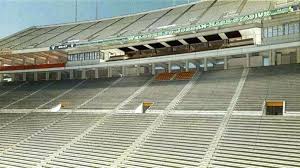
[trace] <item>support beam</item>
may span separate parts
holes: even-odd
[[[95,74],[95,79],[99,79],[99,69],[97,67],[95,70],[94,68]]]
[[[299,47],[295,50],[297,50],[296,53],[297,63],[300,63],[300,47]]]
[[[25,71],[23,74],[22,72],[22,81],[26,81],[27,79],[27,75]]]
[[[153,47],[147,44],[143,46],[147,47],[149,49],[155,49]]]
[[[269,50],[269,65],[272,66],[270,65],[275,65],[276,53],[276,51],[274,50]]]
[[[204,58],[204,71],[207,71],[207,58]]]
[[[38,81],[38,73],[36,72],[34,72],[34,81]]]
[[[277,65],[281,65],[282,63],[282,53],[281,52],[279,53],[275,53],[275,54]]]
[[[140,65],[137,65],[136,70],[136,71],[137,74],[135,75],[139,76],[140,74]]]
[[[196,37],[202,42],[209,42],[202,36],[198,36],[200,37]]]
[[[81,72],[81,79],[84,79],[82,80],[86,79],[86,69],[82,69]]]
[[[224,69],[227,70],[228,68],[228,57],[226,55],[224,58]]]
[[[139,51],[139,50],[133,47],[127,47],[130,49],[135,51]]]
[[[183,39],[179,40],[178,41],[184,45],[188,45],[188,43]]]
[[[170,45],[165,42],[159,42],[166,47],[172,47]]]
[[[223,40],[229,39],[228,38],[225,33],[220,33],[218,34],[222,39]]]
[[[108,71],[107,74],[109,78],[112,77],[112,67],[108,67],[107,70]]]
[[[3,82],[3,75],[5,74],[0,74],[0,82]]]
[[[69,72],[70,80],[73,80],[74,78],[74,70],[70,70]]]
[[[156,74],[155,69],[155,63],[152,63],[151,66],[151,72],[152,70],[151,74],[154,75]]]
[[[123,76],[127,76],[127,67],[123,66],[122,67],[122,74]]]
[[[50,72],[46,72],[45,74],[46,78],[45,76],[46,80],[47,81],[48,81],[50,77]]]
[[[61,71],[58,71],[57,73],[56,80],[61,80]]]
[[[246,67],[249,68],[250,66],[250,54],[248,52],[246,55]]]
[[[172,69],[172,62],[168,62],[168,72],[171,73]]]
[[[12,73],[11,76],[13,82],[16,81],[16,76],[15,78],[16,74],[14,73]]]
[[[189,70],[189,61],[187,59],[185,62],[185,71],[188,72]]]

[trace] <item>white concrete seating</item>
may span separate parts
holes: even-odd
[[[264,100],[286,100],[286,111],[300,111],[300,83],[300,67],[297,63],[293,65],[285,65],[265,67],[251,68],[248,75],[246,82],[239,98],[235,111],[261,111]]]
[[[299,138],[300,134],[300,117],[265,116],[262,117],[258,116],[254,117],[248,116],[233,116],[230,121],[226,130],[224,133],[211,162],[210,167],[214,168],[217,167],[233,167],[237,168],[250,167],[269,167],[284,168],[288,167],[293,168],[300,167],[300,142]]]
[[[17,101],[22,98],[29,95],[34,92],[38,90],[47,84],[46,82],[31,82],[26,84],[25,84],[20,87],[17,88],[4,95],[0,96],[0,108],[3,108],[8,105],[16,101]]]
[[[42,129],[49,124],[54,121],[62,115],[61,113],[31,113],[27,115],[1,129],[0,130],[0,153],[4,150],[16,144],[20,141],[28,137],[38,131]],[[20,114],[15,114],[15,116],[25,115],[18,113]],[[0,156],[1,159],[3,157],[1,156]],[[1,161],[0,165],[2,165]]]
[[[21,142],[16,146],[6,151],[1,155],[0,160],[0,165],[10,167],[26,167],[31,168],[45,159],[51,154],[55,152],[63,146],[82,133],[89,127],[93,124],[98,120],[103,117],[103,114],[74,113],[73,113],[60,120],[46,129],[26,140]],[[63,114],[59,113],[50,113],[48,114],[63,116]],[[40,123],[32,119],[30,123],[34,124]],[[38,119],[42,118],[42,114],[39,114],[35,117]],[[22,127],[22,124],[18,125]]]
[[[10,82],[8,83],[0,83],[0,96],[8,93],[13,89],[17,87],[22,84],[25,84],[22,82]]]
[[[124,79],[123,79],[115,85],[110,88],[106,91],[98,96],[88,103],[81,107],[83,109],[105,109],[103,110],[110,109],[114,109],[118,105],[125,100],[143,85],[146,81],[150,79],[150,77],[124,77]]]
[[[5,48],[10,47],[10,48],[16,46],[21,45],[26,42],[31,40],[32,39],[37,38],[35,37],[44,36],[42,35],[50,31],[55,29],[57,27],[49,27],[47,28],[40,28],[36,31],[34,31],[30,33],[25,36],[20,37],[2,46],[1,47],[1,48]],[[16,49],[18,48],[17,46]]]
[[[114,82],[117,78],[104,78],[102,79],[88,80],[79,86],[81,87],[76,88],[72,91],[68,93],[56,100],[45,105],[44,108],[50,108],[55,106],[60,103],[62,103],[62,108],[67,109],[72,109],[77,107],[86,101],[94,96],[99,92],[107,87]]]
[[[151,136],[149,136],[143,144],[137,148],[134,152],[130,154],[124,162],[122,167],[191,167],[197,167],[205,153],[215,134],[222,119],[222,116],[209,116],[192,114],[190,115],[185,115],[181,114],[177,115],[173,114],[169,114],[163,122],[161,126],[156,129]]]
[[[0,128],[9,123],[17,119],[23,115],[23,113],[0,113]]]
[[[271,6],[272,0],[268,0],[260,1],[259,2],[258,4],[257,1],[254,1],[248,0],[241,12],[240,15],[244,15],[252,13],[255,13],[261,11],[269,10]]]
[[[208,111],[206,110],[213,111],[226,111],[234,94],[242,73],[242,69],[232,69],[230,70],[225,70],[211,71],[202,73],[196,84],[193,87],[186,96],[184,96],[181,102],[176,106],[175,110],[193,110]]]
[[[44,89],[16,103],[9,107],[9,109],[32,109],[36,108],[45,103],[58,96],[64,92],[71,88],[80,82],[80,80],[64,80],[60,81],[53,81],[51,82],[55,82]],[[43,82],[43,86],[49,84],[49,80],[48,82]],[[32,82],[32,84],[39,83],[41,82]],[[18,92],[14,93],[17,95],[20,93]],[[47,107],[46,107],[44,108],[49,108]],[[0,98],[1,100],[1,96]]]
[[[92,130],[88,135],[83,138],[66,150],[62,154],[55,158],[51,161],[45,167],[100,167],[109,167],[114,161],[117,158],[135,141],[155,119],[157,115],[153,114],[114,114],[106,119],[104,123]]]
[[[150,109],[157,110],[164,110],[168,105],[178,94],[183,88],[187,83],[189,81],[153,81],[143,92],[126,105],[121,109],[129,110],[133,110],[137,108],[141,103],[146,102],[150,102],[154,103],[150,108]]]
[[[243,0],[239,0],[237,1],[218,1],[204,14],[198,22],[199,23],[207,23],[213,21],[215,21],[220,19],[224,16],[225,12],[236,12],[238,8],[242,1]],[[227,10],[224,10],[225,9]]]
[[[11,42],[17,39],[27,35],[33,32],[39,30],[36,28],[31,28],[27,30],[25,30],[25,31],[14,34],[14,35],[7,38],[4,38],[0,41],[0,48],[2,48],[1,46],[3,46],[3,45]]]

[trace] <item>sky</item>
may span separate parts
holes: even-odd
[[[75,5],[76,0],[0,0],[0,39],[14,33],[32,26],[53,24],[75,22]],[[98,19],[129,14],[158,9],[181,4],[194,2],[198,0],[77,0],[77,9],[78,13],[77,18],[78,21],[90,20],[94,20],[96,17],[96,4],[98,4]]]

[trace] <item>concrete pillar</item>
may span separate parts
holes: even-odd
[[[185,71],[188,72],[189,70],[189,61],[187,59],[185,62]]]
[[[46,72],[45,74],[46,78],[45,76],[46,80],[47,81],[48,81],[50,76],[50,72]]]
[[[275,65],[276,57],[276,51],[274,50],[269,50],[269,65],[272,66],[270,65]]]
[[[27,80],[27,75],[25,71],[23,74],[22,72],[22,80],[25,81]]]
[[[82,69],[81,72],[81,79],[86,79],[86,69]]]
[[[34,58],[34,63],[36,66],[37,62],[37,58]]]
[[[207,71],[207,58],[204,58],[204,71]]]
[[[153,62],[151,66],[152,67],[151,70],[152,71],[151,74],[154,75],[156,74],[155,69],[155,64]]]
[[[0,75],[0,82],[3,82],[3,76],[5,75],[1,74]]]
[[[140,65],[137,65],[136,70],[137,74],[135,75],[139,76],[140,74]]]
[[[250,54],[248,52],[246,55],[246,67],[250,67]]]
[[[15,74],[11,74],[12,81],[15,81]]]
[[[281,65],[282,63],[282,53],[276,53],[276,55],[277,65]]]
[[[34,72],[34,81],[38,81],[38,73],[36,72]]]
[[[172,63],[170,62],[168,62],[168,72],[171,73],[172,69],[171,70],[172,66]]]
[[[295,50],[297,50],[296,53],[297,63],[300,63],[300,47],[299,47]]]
[[[56,78],[57,80],[61,80],[61,71],[58,71],[57,74]]]
[[[99,69],[97,68],[93,71],[95,71],[95,79],[98,79],[99,77]]]
[[[123,66],[122,67],[122,74],[123,76],[127,76],[127,67]]]
[[[228,69],[228,57],[226,55],[224,58],[224,68],[225,70]]]
[[[108,77],[112,77],[112,67],[108,67],[107,69],[108,71],[107,75],[108,73]]]
[[[74,78],[74,70],[70,70],[69,72],[70,76],[69,74],[70,77],[70,80],[73,80]]]

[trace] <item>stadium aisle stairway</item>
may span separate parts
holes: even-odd
[[[45,114],[41,113],[31,113],[30,115],[35,117],[27,121],[24,117],[23,121],[25,120],[33,125],[45,125],[50,123],[52,118],[54,119],[52,121],[58,117],[64,117],[57,122],[52,125],[48,128],[33,136],[21,142],[17,145],[6,151],[1,153],[0,161],[0,165],[11,167],[26,167],[31,168],[38,164],[50,155],[77,136],[83,132],[95,122],[104,116],[101,114],[75,113],[64,116],[62,113],[49,113]],[[27,136],[42,128],[35,126],[36,129],[32,129],[32,131],[24,131],[27,135]],[[23,126],[23,129],[30,128],[24,124],[18,123],[19,126]],[[17,138],[8,137],[6,138],[13,139],[17,139]],[[17,132],[18,130],[12,133],[12,134]]]
[[[242,73],[242,69],[233,69],[229,70],[222,70],[206,72],[203,72],[197,82],[187,95],[185,96],[175,109],[178,110],[187,110],[210,111],[226,111],[231,100],[234,94]]]
[[[74,86],[80,82],[82,82],[79,80],[64,80],[60,81],[53,81],[54,83],[50,85],[46,88],[30,96],[25,99],[20,101],[9,107],[11,109],[32,109],[36,108],[45,103],[56,97]],[[33,82],[29,84],[31,85],[32,84],[40,83],[38,82]],[[44,85],[50,82],[52,81],[50,81],[46,83],[43,83]],[[1,96],[0,98],[1,100]]]
[[[124,79],[123,79],[115,85],[108,89],[108,90],[96,97],[88,103],[84,105],[81,109],[100,109],[109,110],[113,109],[122,102],[126,99],[147,82],[151,77],[124,77]]]
[[[94,129],[85,137],[74,144],[60,155],[52,160],[45,166],[50,168],[55,167],[109,167],[115,159],[123,153],[135,140],[155,119],[157,115],[153,114],[115,114],[110,116],[99,126]]]
[[[61,116],[61,114],[55,113],[30,113],[25,116],[1,129],[0,130],[0,152],[1,152],[6,149],[24,139],[28,137],[38,131],[42,129],[49,124],[54,121]],[[20,113],[18,114],[14,114],[17,116],[24,115]]]
[[[46,82],[32,82],[24,84],[22,86],[15,89],[4,95],[0,96],[0,108],[2,108],[12,103],[17,101],[22,98],[29,95],[43,87],[49,83]]]
[[[137,108],[141,103],[146,102],[150,102],[154,103],[150,108],[150,109],[157,110],[164,110],[168,105],[178,94],[188,82],[189,81],[153,81],[141,94],[136,97],[121,109],[128,110],[133,110]]]
[[[299,111],[300,109],[300,65],[296,64],[292,64],[290,65],[285,65],[265,67],[251,68],[244,87],[238,101],[235,111],[261,111],[263,107],[263,103],[265,99],[272,100],[286,100],[286,111]]]
[[[208,116],[193,114],[187,115],[169,114],[165,119],[160,127],[159,127],[148,137],[144,143],[140,146],[132,153],[127,158],[123,163],[123,167],[184,167],[194,167],[199,164],[208,147],[214,136],[222,119],[222,116]]]
[[[51,108],[61,103],[64,109],[72,109],[78,107],[78,106],[94,96],[99,92],[107,87],[113,83],[116,79],[117,78],[108,78],[106,79],[88,80],[81,85],[79,86],[81,87],[76,88],[72,91],[68,93],[56,100],[44,106],[43,108]]]
[[[230,121],[213,157],[210,166],[211,168],[222,167],[232,167],[236,168],[253,167],[272,167],[277,168],[300,167],[300,142],[299,138],[300,134],[300,117],[266,116],[233,116]]]

